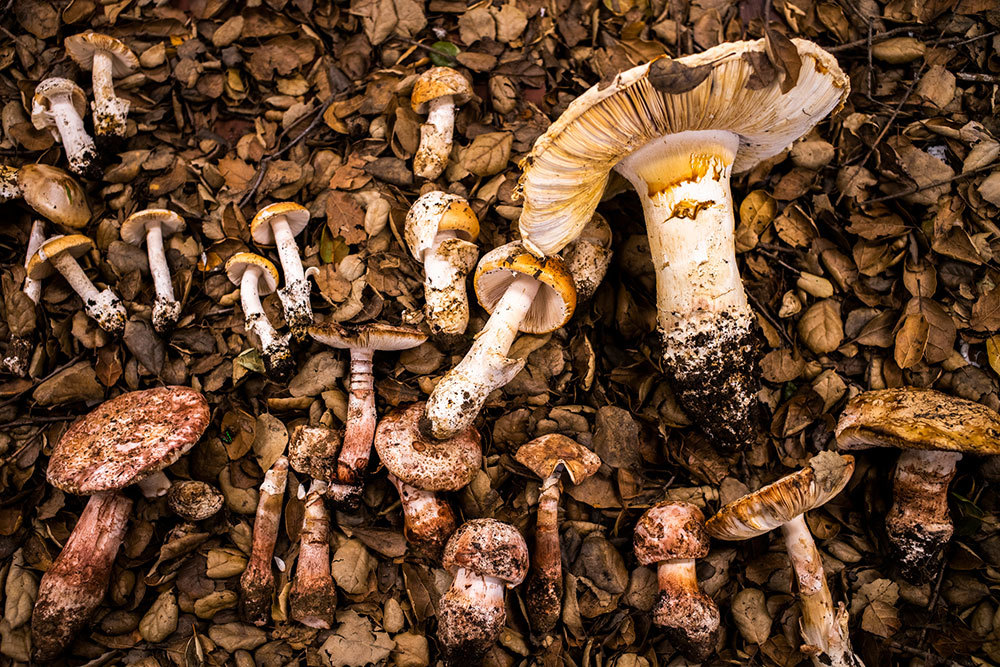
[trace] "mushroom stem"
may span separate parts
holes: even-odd
[[[438,636],[442,644],[446,664],[456,666],[478,664],[489,649],[495,642],[505,623],[504,584],[501,579],[490,576],[481,576],[460,567],[457,571],[451,587],[441,598],[439,608],[439,619]]]
[[[560,535],[558,529],[558,511],[561,492],[560,477],[562,467],[560,466],[543,482],[538,504],[534,550],[531,573],[528,584],[527,595],[527,603],[532,629],[537,632],[547,633],[555,627],[561,614],[562,584]]]
[[[305,511],[300,537],[300,546],[296,573],[289,599],[291,618],[309,627],[323,629],[331,628],[336,607],[336,592],[331,573],[329,535],[329,515],[324,504],[323,497],[327,486],[325,482],[314,480],[305,501]]]
[[[287,480],[288,462],[285,457],[280,457],[265,474],[264,480],[261,486],[253,530],[252,547],[248,565],[241,577],[240,615],[246,622],[261,626],[268,623],[274,590],[274,580],[271,565],[275,545],[277,540],[282,511],[282,503]]]
[[[416,176],[428,179],[435,179],[444,171],[450,155],[453,137],[455,108],[452,96],[444,96],[428,101],[428,111],[427,122],[420,126],[421,137],[417,153],[414,158],[414,172]]]
[[[3,359],[2,367],[11,373],[18,376],[27,376],[34,347],[31,336],[12,336],[9,342],[6,355]],[[36,253],[44,241],[44,224],[39,220],[34,220],[29,237],[24,265],[27,269],[31,257]],[[21,290],[35,305],[39,303],[41,292],[41,282],[26,276]],[[0,167],[0,201],[4,201],[2,192],[3,184],[3,171],[7,167]]]
[[[155,330],[163,332],[176,322],[180,311],[180,305],[175,299],[169,267],[166,260],[163,242],[162,226],[159,220],[148,224],[146,232],[147,253],[156,296],[156,300],[153,311],[153,321]]]
[[[0,202],[5,202],[22,196],[22,191],[18,181],[18,168],[5,165],[0,165]]]
[[[312,324],[313,316],[310,301],[311,286],[306,279],[297,244],[287,220],[283,217],[276,217],[270,221],[280,261],[285,278],[285,287],[278,290],[286,320],[297,340],[305,336],[304,328]]]
[[[165,496],[172,485],[170,480],[162,470],[155,472],[139,481],[137,485],[140,489],[143,496],[150,499]]]
[[[241,303],[244,312],[246,328],[260,340],[262,357],[269,373],[278,376],[282,375],[283,371],[291,361],[286,338],[278,335],[265,314],[259,295],[259,281],[262,275],[262,269],[255,265],[248,265],[243,274],[240,287]]]
[[[448,539],[457,527],[457,519],[450,505],[431,491],[426,491],[407,484],[390,474],[389,481],[395,485],[399,493],[404,517],[404,533],[408,541],[420,552],[435,557],[439,555]]]
[[[102,601],[106,591],[117,552],[125,536],[132,500],[114,491],[92,495],[65,546],[41,580],[31,619],[32,659],[36,662],[51,661],[65,649]]]
[[[117,99],[115,95],[113,83],[113,65],[111,53],[104,50],[98,50],[94,52],[92,68],[92,84],[94,96],[94,108],[100,108]]]
[[[101,327],[112,334],[118,335],[123,332],[127,315],[121,300],[109,289],[99,291],[87,276],[75,258],[68,252],[62,252],[50,258],[51,263],[64,277],[70,285],[83,301],[85,310],[89,316],[96,320]]]
[[[431,329],[444,334],[463,334],[468,324],[469,316],[469,303],[465,284],[466,276],[474,267],[478,250],[474,244],[459,238],[454,230],[445,230],[437,233],[431,246],[424,252],[423,259],[425,273],[424,292],[426,317]]]
[[[65,150],[67,158],[74,172],[79,173],[86,172],[96,153],[96,147],[92,139],[86,132],[82,119],[74,106],[70,95],[66,94],[51,97],[49,110],[54,121]]]
[[[696,571],[696,560],[691,558],[662,561],[658,564],[657,572],[659,589],[662,594],[673,594],[677,592],[696,593],[700,592],[698,587]]]
[[[299,253],[299,249],[288,223],[283,216],[270,220],[277,250],[287,285],[304,279],[304,272]]]
[[[37,219],[33,221],[27,247],[26,257],[24,265],[27,269],[31,257],[38,251],[45,239],[44,223]],[[28,277],[24,278],[23,291],[36,305],[39,303],[41,294],[41,282]]]
[[[350,387],[348,402],[346,429],[338,459],[338,480],[344,484],[355,485],[360,483],[369,460],[376,427],[376,415],[372,367],[374,350],[370,348],[351,348]]]

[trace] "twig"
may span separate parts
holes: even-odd
[[[995,84],[1000,83],[1000,76],[981,73],[970,73],[956,72],[955,75],[958,80],[980,83],[990,83]]]
[[[34,425],[41,423],[51,423],[63,421],[68,421],[76,418],[76,415],[68,415],[64,416],[43,416],[31,417],[4,423],[0,423],[0,426],[7,428],[12,428],[21,426]]]
[[[398,38],[400,40],[418,48],[431,52],[449,60],[450,62],[454,63],[458,62],[456,57],[450,54],[435,48],[407,38]]]
[[[1000,162],[994,162],[940,181],[933,182],[922,186],[912,186],[902,191],[889,195],[859,202],[863,206],[892,200],[939,186],[944,185],[963,178],[975,175],[984,171],[991,170],[1000,165]]]
[[[761,313],[766,320],[776,329],[781,337],[788,343],[790,347],[794,348],[795,344],[784,330],[782,325],[771,314],[753,295],[749,290],[744,290],[748,299],[754,307],[757,312]]]
[[[828,52],[835,53],[867,45],[870,43],[879,43],[900,34],[917,32],[923,28],[920,27],[905,26],[896,28],[872,36],[871,41],[866,37],[833,47],[825,47]]]

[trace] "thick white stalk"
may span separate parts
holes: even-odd
[[[433,332],[458,335],[465,332],[469,318],[469,304],[465,281],[468,274],[474,267],[479,251],[475,244],[459,239],[455,230],[438,231],[431,246],[424,252],[423,259],[425,275],[424,289],[426,317]]]
[[[95,107],[100,107],[107,102],[115,98],[113,83],[113,66],[111,54],[103,50],[99,50],[94,53],[92,68],[92,82]]]
[[[480,607],[503,606],[504,602],[505,585],[502,580],[492,576],[478,575],[464,568],[459,568],[456,573],[452,585],[452,589],[472,604]]]
[[[27,269],[31,257],[35,255],[45,239],[44,223],[39,220],[34,220],[32,226],[27,246],[26,258],[24,264]],[[23,286],[23,292],[36,304],[40,302],[41,288],[41,282],[26,276]]]
[[[478,664],[500,635],[506,620],[503,582],[495,577],[478,575],[463,568],[458,568],[452,586],[440,600],[438,633],[443,649],[446,664]]]
[[[115,335],[123,334],[127,317],[124,306],[116,294],[108,288],[99,292],[82,269],[74,257],[69,253],[60,253],[53,257],[49,258],[51,263],[65,278],[70,285],[83,300],[85,311],[89,316],[96,320],[100,327]]]
[[[435,179],[442,173],[447,165],[452,145],[454,126],[455,107],[451,96],[445,96],[431,100],[428,104],[428,121],[420,126],[421,136],[419,147],[414,159],[414,174],[421,178]]]
[[[90,313],[88,304],[96,302],[100,299],[100,293],[72,255],[68,253],[59,253],[49,260],[59,273],[65,278],[68,283],[81,298]]]
[[[143,496],[147,498],[163,497],[169,490],[171,486],[171,482],[162,470],[154,473],[138,482],[137,484],[140,489]]]
[[[154,283],[155,292],[158,298],[162,298],[171,301],[175,300],[169,267],[166,261],[161,224],[157,221],[148,224],[146,234],[147,251],[151,273]]]
[[[280,261],[287,285],[304,279],[304,272],[297,244],[286,219],[278,216],[270,221]]]
[[[241,281],[241,303],[244,313],[246,327],[259,339],[263,352],[273,348],[278,341],[279,337],[267,318],[262,305],[259,294],[259,282],[262,272],[260,268],[250,264],[244,271]]]
[[[87,171],[96,155],[96,148],[92,139],[87,133],[84,127],[83,121],[73,105],[70,95],[66,94],[50,98],[50,113],[55,123],[69,162],[74,172],[83,173]]]

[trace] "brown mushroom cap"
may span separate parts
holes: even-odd
[[[186,480],[173,483],[167,493],[167,504],[172,511],[188,521],[201,521],[214,515],[222,508],[224,501],[223,495],[214,487],[206,483],[199,481]]]
[[[17,173],[18,186],[26,203],[39,213],[58,225],[73,229],[85,228],[91,217],[91,213],[85,192],[78,182],[66,172],[58,168],[41,164],[29,164],[20,168]]]
[[[423,436],[419,425],[424,413],[425,403],[416,403],[402,410],[393,411],[382,418],[376,430],[374,445],[382,462],[391,474],[407,484],[425,491],[456,491],[468,485],[482,465],[482,457],[479,433],[472,426],[446,441],[438,441]]]
[[[29,260],[27,271],[29,277],[35,280],[39,280],[49,277],[55,270],[51,263],[50,259],[65,252],[71,254],[74,258],[78,258],[87,253],[94,245],[92,240],[85,236],[77,234],[52,236],[45,241],[36,253]]]
[[[460,196],[440,191],[431,191],[418,198],[406,215],[404,226],[404,236],[412,255],[419,261],[423,261],[423,255],[432,245],[438,233],[444,231],[454,231],[458,237],[471,242],[478,238],[480,228],[478,218],[466,199]]]
[[[446,96],[452,96],[454,105],[458,106],[466,103],[472,97],[472,87],[468,80],[455,69],[448,67],[433,67],[422,73],[414,85],[411,96],[411,106],[414,112],[421,114],[427,113],[428,103],[433,100]]]
[[[169,466],[196,444],[208,425],[210,416],[208,404],[202,394],[188,387],[172,386],[129,392],[105,402],[71,425],[52,452],[47,473],[48,482],[67,492],[82,495],[121,489]]]
[[[185,229],[185,220],[176,212],[164,209],[145,209],[132,214],[123,222],[120,231],[120,236],[125,242],[134,245],[141,245],[145,240],[148,227],[159,221],[164,238]]]
[[[47,113],[50,108],[50,97],[58,96],[67,94],[71,96],[72,103],[76,111],[81,117],[85,116],[87,105],[86,96],[81,88],[71,80],[58,77],[53,77],[40,82],[35,90],[33,101],[32,122],[35,128],[41,130],[54,125],[54,120],[50,119]]]
[[[258,287],[258,294],[262,296],[272,293],[277,287],[279,276],[278,271],[274,264],[267,259],[257,254],[247,252],[235,253],[225,264],[227,275],[232,283],[240,285],[244,272],[248,266],[255,265],[262,269]]]
[[[288,463],[296,471],[308,475],[317,480],[332,482],[337,482],[338,455],[343,439],[343,432],[338,429],[332,429],[322,425],[313,426],[307,425],[298,425],[293,429],[288,445]]]
[[[294,202],[280,202],[266,206],[256,213],[250,224],[252,238],[257,244],[270,245],[275,243],[273,230],[270,223],[274,218],[284,217],[288,224],[293,236],[297,236],[307,227],[310,217],[308,209]]]
[[[350,327],[346,327],[334,322],[307,327],[308,332],[315,340],[328,346],[343,349],[368,349],[384,351],[395,351],[409,349],[426,341],[427,336],[418,330],[410,327],[399,327],[381,323],[368,323]]]
[[[639,520],[634,530],[634,551],[639,564],[648,565],[675,559],[697,559],[707,555],[710,547],[710,540],[705,528],[705,517],[699,508],[689,503],[664,501],[648,509]]]
[[[839,449],[850,450],[877,447],[892,447],[901,449],[936,450],[985,455],[1000,455],[1000,415],[986,406],[930,389],[908,388],[896,388],[861,393],[850,400],[841,415],[836,428],[837,445]]]
[[[122,77],[132,73],[139,67],[139,61],[133,52],[122,41],[110,36],[93,32],[86,32],[64,38],[64,47],[72,59],[83,69],[88,71],[92,69],[94,56],[97,51],[105,51],[111,55],[114,78]]]
[[[453,573],[460,567],[480,576],[490,576],[501,580],[509,587],[514,587],[520,584],[526,576],[528,564],[528,551],[526,543],[521,533],[511,525],[489,518],[468,521],[458,528],[448,541],[442,559],[443,567]]]
[[[854,457],[847,455],[841,455],[831,452],[822,452],[812,458],[804,468],[726,505],[707,521],[706,528],[711,536],[724,540],[743,540],[755,537],[787,523],[802,514],[823,505],[839,493],[849,481],[854,469]]]
[[[560,464],[564,467],[572,483],[578,484],[595,474],[600,468],[601,460],[598,455],[569,437],[559,434],[546,434],[530,441],[519,448],[515,456],[517,461],[531,470],[536,475],[543,480],[551,476]]]

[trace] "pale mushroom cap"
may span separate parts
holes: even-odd
[[[78,115],[82,117],[86,114],[87,102],[83,90],[75,83],[67,78],[53,77],[40,82],[35,90],[32,107],[32,122],[35,128],[41,130],[54,125],[54,121],[48,115],[50,107],[50,98],[63,95],[70,95],[74,107]]]
[[[20,168],[17,175],[18,183],[24,199],[33,209],[53,222],[66,228],[79,229],[85,227],[91,218],[91,213],[85,192],[78,182],[66,172],[58,168],[41,164],[29,164]]]
[[[408,212],[405,219],[404,236],[412,255],[419,261],[423,261],[425,252],[431,247],[437,234],[442,231],[454,231],[459,238],[472,242],[478,238],[480,228],[478,218],[465,198],[441,191],[431,191],[419,197]]]
[[[546,434],[530,441],[519,448],[515,456],[517,461],[528,468],[536,475],[543,480],[552,475],[558,466],[563,465],[572,484],[578,484],[595,474],[601,466],[601,460],[598,455],[569,437],[559,434]]]
[[[511,525],[489,518],[468,521],[458,528],[448,541],[442,557],[442,564],[445,569],[454,572],[460,567],[480,576],[490,576],[501,580],[509,587],[515,587],[523,581],[527,572],[528,562],[528,551],[526,543],[520,532]]]
[[[93,32],[86,32],[68,37],[64,40],[64,47],[72,59],[83,69],[88,71],[92,69],[94,54],[99,51],[106,51],[112,56],[113,72],[114,77],[122,77],[132,73],[139,67],[138,57],[121,41],[111,36]]]
[[[483,463],[479,433],[472,426],[447,440],[439,441],[422,435],[419,424],[424,414],[425,403],[416,403],[402,410],[396,410],[383,417],[377,427],[374,444],[381,460],[390,473],[408,485],[427,491],[456,491],[469,484]]]
[[[896,388],[861,393],[850,400],[841,415],[836,428],[837,446],[843,450],[864,449],[874,447],[892,447],[901,449],[938,450],[983,455],[1000,455],[1000,415],[986,406],[930,389],[908,388]]]
[[[172,511],[188,521],[200,521],[215,515],[222,508],[224,501],[223,495],[214,487],[204,482],[187,480],[173,483],[167,493],[167,504]]]
[[[551,256],[540,259],[533,255],[519,242],[512,242],[496,248],[485,254],[480,260],[475,273],[474,288],[480,304],[491,313],[510,284],[521,274],[530,276],[542,283],[528,312],[520,324],[520,331],[532,334],[545,333],[558,329],[570,320],[576,305],[576,293],[573,278],[559,257]]]
[[[185,229],[185,220],[176,212],[164,209],[146,209],[132,214],[123,222],[120,231],[121,239],[132,245],[141,245],[145,240],[148,226],[159,221],[164,238]]]
[[[412,348],[426,341],[428,337],[418,330],[410,327],[401,327],[380,323],[369,323],[348,327],[332,322],[308,327],[307,330],[313,339],[328,346],[342,349],[363,348],[384,351],[398,351]]]
[[[270,223],[272,219],[283,216],[286,220],[293,236],[297,236],[307,227],[310,217],[308,209],[294,202],[280,202],[266,206],[257,212],[250,224],[252,238],[257,244],[268,245],[274,244],[274,234]]]
[[[78,258],[87,253],[94,245],[93,241],[85,236],[77,234],[55,236],[46,240],[35,254],[30,258],[27,269],[28,276],[33,279],[38,280],[46,278],[55,271],[51,264],[50,259],[62,253],[70,253],[74,258]]]
[[[711,66],[711,70],[705,80],[688,92],[676,94],[661,92],[654,86],[657,70],[670,60],[658,59],[618,74],[609,84],[596,85],[577,98],[535,143],[531,153],[523,160],[519,191],[525,202],[519,223],[521,235],[527,246],[541,254],[553,254],[575,239],[591,218],[603,194],[611,169],[631,153],[660,136],[694,130],[725,130],[740,136],[740,146],[733,165],[733,172],[746,171],[764,159],[775,155],[804,134],[848,97],[850,83],[833,56],[808,40],[792,39],[803,62],[796,86],[783,95],[777,81],[756,91],[746,86],[755,71],[743,54],[766,51],[762,40],[724,43],[703,52],[675,60],[686,67]]]
[[[449,67],[433,67],[422,73],[414,85],[411,96],[411,106],[414,112],[424,115],[427,111],[427,106],[430,101],[446,96],[451,96],[456,106],[464,104],[472,97],[472,88],[470,82],[458,71]]]
[[[128,392],[101,404],[87,415],[71,425],[52,452],[47,473],[48,482],[66,492],[83,495],[119,489],[137,482],[173,463],[197,443],[209,423],[210,411],[203,394],[187,387],[174,386]]]
[[[755,537],[787,523],[801,514],[821,506],[839,493],[849,481],[854,469],[854,457],[847,455],[839,455],[832,452],[822,452],[812,458],[804,468],[726,505],[714,516],[707,521],[706,528],[711,536],[724,540],[743,540]]]
[[[237,285],[241,283],[243,274],[248,266],[255,265],[263,269],[259,282],[258,294],[262,296],[274,292],[277,287],[279,276],[276,266],[267,259],[254,253],[242,252],[233,255],[226,263],[225,268],[230,281]]]
[[[707,555],[710,548],[710,540],[705,528],[705,520],[702,511],[690,503],[665,501],[653,506],[644,513],[635,527],[633,540],[635,556],[641,565],[649,565],[675,559],[697,559]]]
[[[587,241],[606,249],[611,248],[613,239],[613,234],[610,226],[605,217],[596,211],[592,217],[575,240],[578,241]]]

